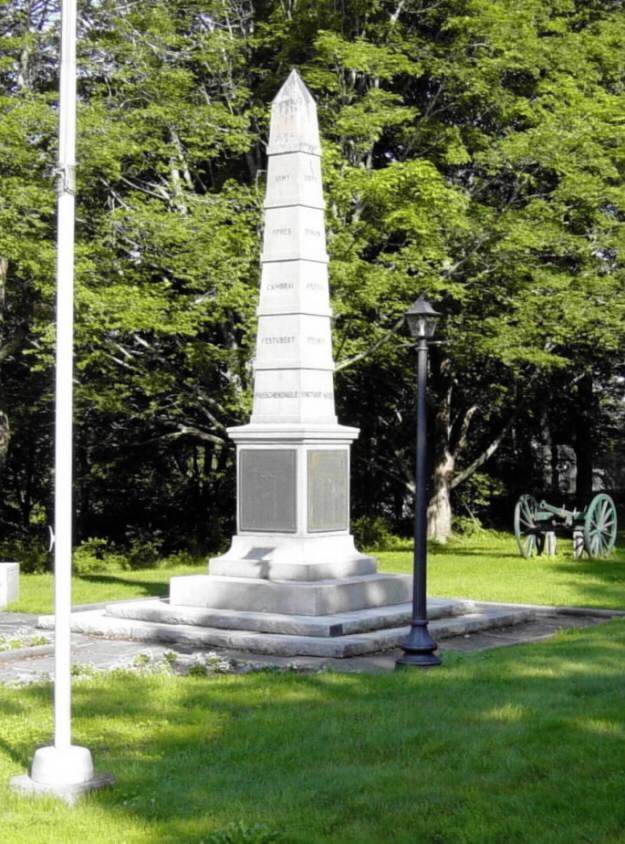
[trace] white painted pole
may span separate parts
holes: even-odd
[[[73,360],[74,236],[75,218],[76,60],[76,34],[77,0],[62,0],[58,173],[57,240],[56,404],[55,433],[55,674],[54,689],[54,745],[36,749],[29,776],[17,777],[12,782],[14,788],[27,793],[53,793],[72,803],[78,794],[111,782],[111,777],[95,777],[90,750],[71,743],[71,592],[72,544]]]
[[[70,625],[71,603],[72,529],[73,388],[73,319],[74,273],[76,90],[76,0],[64,0],[62,7],[62,25],[60,89],[59,148],[58,158],[57,291],[56,382],[55,454],[55,641],[55,748],[65,750],[71,746],[71,629]]]

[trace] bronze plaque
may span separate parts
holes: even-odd
[[[259,532],[296,532],[296,449],[241,449],[239,456],[239,530]]]
[[[343,531],[348,529],[348,511],[349,507],[348,496],[348,449],[308,450],[308,532],[335,531]]]

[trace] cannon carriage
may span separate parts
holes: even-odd
[[[555,536],[563,533],[573,535],[573,555],[577,560],[585,554],[591,559],[607,557],[614,548],[617,534],[617,516],[615,504],[611,497],[603,492],[594,496],[588,505],[581,510],[553,506],[544,500],[538,501],[530,495],[522,495],[516,503],[514,515],[514,531],[519,549],[523,557],[527,558],[544,553],[555,554]]]

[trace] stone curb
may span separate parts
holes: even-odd
[[[489,601],[475,600],[476,607],[482,606],[494,606],[502,608],[521,609],[526,609],[534,612],[539,615],[564,615],[598,617],[606,618],[619,617],[625,617],[625,610],[591,607],[580,607],[564,605],[541,605],[518,603],[510,603],[495,601]]]
[[[54,653],[54,643],[47,645],[43,645],[13,649],[5,651],[0,651],[0,664],[49,655]]]

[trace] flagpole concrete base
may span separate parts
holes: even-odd
[[[72,805],[83,795],[93,790],[114,784],[114,778],[108,774],[95,775],[92,757],[89,749],[75,745],[64,748],[49,746],[37,749],[34,756],[30,775],[15,776],[11,781],[11,789],[27,796],[40,796],[49,795],[54,796]]]

